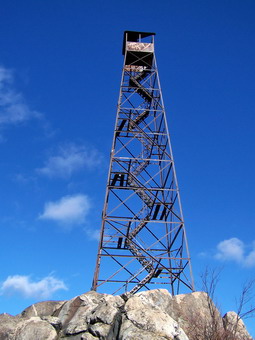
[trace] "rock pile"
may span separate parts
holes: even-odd
[[[32,305],[16,316],[5,314],[0,314],[0,340],[93,340],[97,339],[106,340],[205,340],[210,332],[225,332],[234,333],[235,337],[227,339],[242,340],[252,340],[243,323],[234,312],[227,313],[225,317],[221,318],[220,314],[206,293],[198,292],[183,295],[171,296],[167,290],[160,289],[138,293],[134,295],[114,296],[91,291],[67,301],[51,301],[43,302]],[[224,335],[219,339],[224,339]]]

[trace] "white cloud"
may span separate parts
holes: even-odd
[[[245,258],[245,263],[244,263],[246,267],[254,267],[255,265],[255,249],[251,251]]]
[[[93,230],[88,228],[86,229],[85,230],[85,231],[89,239],[92,240],[99,241],[100,237],[100,229],[97,229]]]
[[[216,255],[216,258],[222,260],[233,260],[238,262],[242,260],[244,255],[244,245],[242,241],[237,238],[230,238],[232,239],[225,240],[221,242],[217,245],[217,249],[218,251]]]
[[[40,118],[43,116],[36,111],[30,109],[26,102],[22,93],[17,92],[13,84],[13,74],[11,70],[7,69],[0,65],[0,126],[4,126],[8,125],[19,124],[24,122],[32,118]]]
[[[91,205],[88,196],[80,194],[70,196],[63,196],[60,200],[53,202],[48,202],[45,204],[44,211],[39,217],[41,219],[46,219],[67,224],[81,223],[85,222],[85,219],[90,209]]]
[[[27,298],[31,298],[46,299],[53,295],[56,291],[61,290],[67,290],[67,288],[63,281],[59,280],[52,276],[48,276],[44,278],[39,281],[32,281],[29,276],[15,275],[13,276],[9,276],[1,285],[0,291],[2,295],[7,295],[20,294]]]
[[[253,249],[248,252],[248,253],[244,251],[249,247],[244,244],[244,242],[237,238],[230,238],[230,239],[222,241],[217,245],[217,252],[215,256],[216,259],[224,261],[233,261],[247,267],[251,267],[255,266],[255,244],[253,244]]]
[[[49,157],[45,164],[42,168],[37,169],[37,172],[41,174],[52,178],[54,177],[69,178],[73,173],[85,168],[90,170],[96,168],[102,164],[102,156],[99,151],[93,148],[89,148],[84,146],[80,146],[73,144],[66,144],[68,145],[61,146],[56,154]]]

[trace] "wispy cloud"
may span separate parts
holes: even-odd
[[[242,265],[246,267],[254,267],[255,265],[255,243],[253,243],[252,247],[249,248],[243,241],[237,238],[231,238],[220,242],[217,246],[217,251],[215,257],[217,259],[223,261],[233,261]]]
[[[41,219],[48,220],[52,220],[58,222],[64,223],[65,225],[76,224],[84,223],[91,206],[88,196],[80,194],[76,194],[78,195],[66,196],[62,197],[60,200],[53,202],[48,202],[45,204],[44,211],[39,217]]]
[[[37,169],[37,172],[48,177],[53,178],[59,177],[64,178],[69,178],[73,173],[77,172],[82,169],[86,168],[90,170],[99,167],[102,163],[102,156],[100,152],[94,148],[81,145],[71,144],[67,144],[61,146],[54,155],[51,155],[46,161],[43,167]]]
[[[255,265],[255,243],[253,246],[254,249],[245,257],[245,265],[248,267],[254,267]]]
[[[244,243],[240,240],[237,238],[230,238],[232,239],[225,240],[220,242],[217,246],[217,251],[216,258],[220,260],[233,260],[237,262],[241,262],[243,260],[244,254]]]
[[[99,241],[100,237],[100,229],[95,229],[93,230],[89,228],[87,228],[86,227],[85,232],[90,240],[92,240]]]
[[[17,91],[14,85],[14,80],[13,73],[10,69],[0,66],[0,128],[9,125],[15,125],[20,124],[33,118],[40,118],[43,116],[38,112],[30,109],[22,93]]]
[[[68,290],[64,282],[52,276],[45,277],[39,281],[32,281],[30,277],[31,276],[15,275],[14,276],[10,276],[1,284],[0,291],[0,295],[9,295],[20,294],[26,298],[31,298],[46,299],[53,295],[56,291],[61,290]]]

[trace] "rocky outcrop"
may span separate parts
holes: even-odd
[[[18,316],[12,316],[8,314],[5,313],[0,315],[0,340],[9,340],[14,339],[14,334],[16,329],[18,325],[22,320],[23,319]]]
[[[235,335],[236,340],[241,340],[243,339],[252,340],[252,338],[247,331],[245,326],[243,322],[238,315],[238,314],[233,311],[229,311],[231,312],[226,313],[223,318],[223,322],[225,326],[226,330]]]
[[[232,312],[227,313],[222,320],[219,312],[206,293],[199,292],[183,295],[171,296],[167,290],[159,289],[138,293],[134,295],[116,296],[98,293],[93,291],[83,294],[68,301],[51,301],[43,302],[32,305],[16,316],[5,314],[0,314],[0,340],[91,340],[95,339],[108,340],[206,340],[213,334],[221,335],[214,339],[243,340],[248,340],[252,339],[249,335],[242,321]],[[226,334],[235,334],[235,338],[225,337]]]
[[[224,333],[224,327],[222,318],[219,311],[216,307],[213,302],[206,293],[202,292],[195,292],[191,294],[183,294],[174,296],[171,298],[171,302],[168,308],[167,307],[168,314],[172,316],[172,318],[176,320],[185,333],[190,335],[191,338],[200,339],[213,339],[213,333]]]
[[[165,339],[188,340],[188,338],[178,324],[167,312],[167,308],[171,300],[170,294],[165,290],[155,290],[138,293],[128,299],[123,309],[122,320],[119,335],[119,339],[131,340],[132,339]]]

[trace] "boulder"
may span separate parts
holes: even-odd
[[[19,316],[11,316],[10,314],[4,313],[2,314],[0,314],[0,340],[12,340],[15,332],[15,330],[21,319]]]
[[[235,335],[235,339],[238,340],[252,340],[252,338],[247,331],[245,326],[242,320],[238,315],[238,314],[233,311],[229,311],[231,312],[226,313],[223,318],[224,325],[226,330],[230,332]]]
[[[223,333],[224,329],[222,318],[219,311],[213,302],[208,295],[204,292],[192,292],[194,293],[176,295],[172,297],[170,305],[168,303],[167,312],[172,318],[178,322],[179,326],[183,329],[186,334],[193,334],[195,333],[201,337],[201,340],[205,336],[210,337],[214,332]]]
[[[56,330],[57,331],[61,330],[62,326],[61,320],[57,317],[51,316],[42,316],[41,318],[49,323],[53,326]]]
[[[115,318],[118,313],[120,308],[124,305],[124,300],[119,296],[114,296],[105,294],[101,294],[93,292],[95,294],[97,294],[98,299],[95,304],[94,307],[87,316],[87,322],[94,324],[94,323],[98,322],[102,322],[106,324],[110,325],[114,322]]]
[[[100,337],[100,336],[105,337],[107,333],[115,335],[119,328],[116,324],[120,318],[116,316],[119,314],[119,308],[123,307],[124,301],[120,296],[115,296],[97,293],[98,292],[91,291],[73,299],[65,303],[56,315],[57,315],[62,324],[62,328],[61,334],[69,336],[85,332],[89,330],[92,335]]]
[[[112,337],[110,337],[110,334],[111,326],[100,322],[99,323],[93,324],[92,323],[89,327],[89,332],[94,336],[100,339],[115,339]]]
[[[21,321],[15,331],[15,336],[14,334],[13,340],[47,340],[56,340],[57,338],[57,333],[53,326],[52,326],[46,321],[40,319],[40,317],[31,317],[30,319],[23,321]]]
[[[130,334],[141,331],[150,332],[152,336],[160,338],[160,337],[171,340],[173,339],[188,340],[188,338],[178,324],[165,310],[166,307],[170,301],[171,297],[169,293],[165,290],[159,290],[153,290],[139,293],[129,298],[124,307],[124,312],[121,325],[119,339],[131,339]]]
[[[121,327],[118,339],[121,340],[166,340],[166,338],[150,332],[150,331],[143,330],[137,327],[134,327],[134,325],[130,320],[126,319],[123,323]]]
[[[40,302],[32,305],[25,309],[20,315],[20,316],[24,317],[28,317],[39,316],[39,317],[52,315],[61,307],[62,307],[65,302],[66,301],[43,301],[45,302]]]

